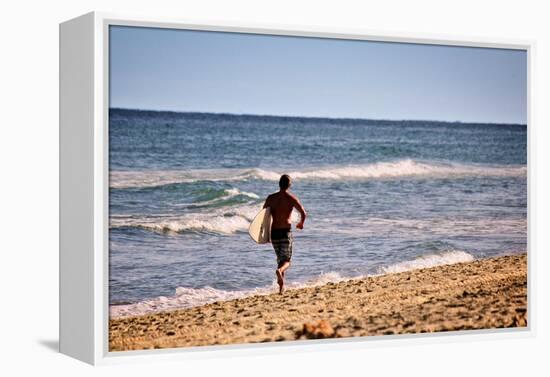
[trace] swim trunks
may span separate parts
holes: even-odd
[[[286,262],[290,262],[292,256],[292,252],[293,240],[292,233],[290,229],[271,229],[271,242],[275,251],[277,258],[277,267],[279,268]]]

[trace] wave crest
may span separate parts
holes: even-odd
[[[171,217],[168,215],[161,215],[145,217],[119,216],[111,216],[110,221],[110,228],[114,229],[119,228],[137,228],[159,233],[183,233],[187,232],[204,233],[212,233],[224,235],[247,231],[250,224],[256,214],[261,209],[257,206],[242,206],[225,212],[219,211],[212,214],[202,214],[204,213],[186,215],[179,217]]]
[[[154,187],[177,183],[188,183],[200,181],[241,181],[254,179],[272,181],[278,181],[282,173],[288,174],[295,179],[313,180],[317,179],[330,180],[357,179],[376,179],[406,177],[430,177],[441,178],[467,176],[486,176],[503,177],[526,176],[527,168],[523,165],[488,165],[433,162],[423,162],[410,159],[405,159],[391,162],[379,162],[362,165],[353,165],[313,168],[294,171],[272,171],[259,168],[239,169],[208,169],[184,171],[111,171],[110,176],[110,188],[127,188]]]
[[[261,204],[253,204],[213,211],[210,213],[198,213],[185,215],[178,217],[166,214],[142,216],[120,216],[112,215],[110,218],[110,229],[125,228],[132,228],[141,229],[153,232],[166,234],[175,233],[206,233],[222,235],[229,235],[241,232],[247,232],[250,225],[254,218],[262,208]],[[293,210],[291,214],[291,223],[297,223],[300,217],[297,211]]]

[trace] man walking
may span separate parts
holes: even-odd
[[[279,293],[282,294],[284,289],[284,283],[285,271],[289,268],[292,255],[293,238],[291,228],[291,214],[294,207],[300,212],[301,217],[300,221],[295,227],[299,229],[303,229],[306,213],[304,208],[296,196],[288,191],[291,186],[291,178],[286,174],[281,176],[279,183],[279,191],[268,196],[264,204],[263,208],[270,207],[272,218],[271,237],[271,241],[277,257],[277,265],[276,274],[279,287]]]

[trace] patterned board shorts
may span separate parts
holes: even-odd
[[[277,268],[281,267],[285,262],[290,262],[292,256],[292,252],[293,240],[292,233],[290,229],[273,229],[271,232],[271,242],[275,251],[277,258]]]

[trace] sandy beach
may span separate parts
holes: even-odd
[[[140,316],[111,319],[109,327],[109,349],[114,351],[264,342],[322,338],[366,336],[512,327],[527,327],[527,254],[520,254],[410,271],[287,291],[282,295],[255,296],[186,309]]]

